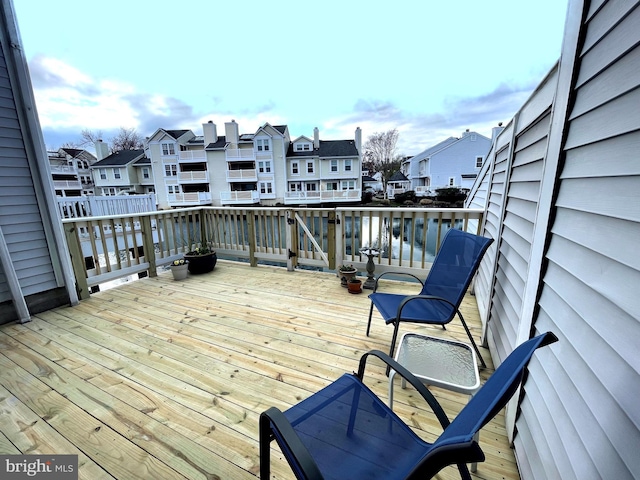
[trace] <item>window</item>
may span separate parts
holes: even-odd
[[[348,172],[350,172],[352,169],[352,160],[350,159],[346,159],[344,165],[344,170]]]
[[[178,185],[172,186],[174,185],[171,185],[167,186],[167,191],[169,195],[177,194],[180,193],[180,188]]]
[[[99,170],[100,179],[102,180],[106,180],[107,179],[107,175],[106,170],[107,169],[101,168]]]
[[[117,193],[116,189],[113,187],[109,187],[105,188],[102,188],[102,194],[106,196],[115,196]]]
[[[310,145],[308,144],[304,144],[303,146],[303,150],[305,151],[309,151],[310,149]]]
[[[477,158],[476,156],[476,160],[475,164],[476,168],[478,168],[482,167],[482,166],[484,159],[482,156],[478,156]]]
[[[115,180],[116,179],[121,179],[121,177],[120,168],[113,168],[113,172]]]
[[[165,177],[177,176],[177,165],[175,164],[169,164],[165,165]]]
[[[338,161],[336,160],[331,160],[330,167],[330,172],[338,172]]]
[[[303,145],[301,144],[297,144],[296,147],[296,151],[302,151],[303,147]]]
[[[273,193],[272,184],[271,182],[260,182],[260,193],[263,194],[269,194]]]
[[[449,177],[449,186],[455,186],[455,177]]]
[[[342,190],[354,190],[355,188],[355,181],[353,180],[348,180],[346,181],[342,181]]]
[[[314,165],[313,161],[307,161],[307,173],[313,174],[314,172]]]
[[[292,175],[298,175],[299,173],[299,165],[297,161],[293,161],[291,165],[291,169]]]
[[[175,147],[173,143],[162,143],[161,145],[162,151],[162,155],[175,155]]]
[[[317,184],[315,183],[308,183],[307,182],[306,187],[307,192],[316,191],[317,189]]]
[[[258,163],[258,167],[259,173],[271,173],[271,162],[269,161],[261,161],[259,162]]]
[[[260,139],[256,140],[257,151],[270,151],[270,140],[268,139]]]
[[[142,174],[144,179],[148,179],[150,178],[150,174],[149,169],[150,168],[144,167],[142,169]]]
[[[338,186],[337,182],[328,182],[326,186],[327,186],[327,191],[329,191],[338,190]]]
[[[310,151],[310,144],[306,143],[304,144],[296,144],[296,151]]]
[[[292,192],[300,191],[302,190],[300,182],[290,182],[289,185],[289,191]]]

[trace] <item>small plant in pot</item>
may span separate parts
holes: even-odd
[[[348,289],[349,293],[356,294],[362,293],[362,282],[359,278],[354,277],[349,280],[348,285]]]
[[[174,260],[170,266],[171,271],[173,275],[174,280],[183,280],[187,277],[188,269],[188,261],[183,259]]]
[[[208,242],[204,242],[194,249],[183,255],[188,262],[188,271],[193,274],[207,273],[213,270],[217,262],[217,255]]]
[[[349,264],[344,264],[339,267],[338,273],[341,281],[341,286],[347,288],[348,281],[352,278],[357,274],[357,269],[353,265]]]

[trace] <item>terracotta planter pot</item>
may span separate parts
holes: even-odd
[[[356,294],[362,293],[362,284],[361,280],[352,280],[347,284],[349,293]]]
[[[184,256],[185,260],[188,260],[188,271],[192,274],[199,274],[211,272],[214,268],[217,262],[217,255],[215,252],[202,255],[193,255],[185,254]]]

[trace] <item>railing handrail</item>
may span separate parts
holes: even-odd
[[[220,255],[249,260],[252,267],[261,262],[280,262],[292,270],[298,265],[334,269],[342,263],[352,263],[363,273],[367,260],[359,252],[361,248],[378,247],[382,253],[373,260],[379,271],[395,270],[423,274],[428,268],[446,231],[450,228],[460,228],[477,233],[482,222],[483,210],[458,208],[408,208],[348,206],[335,208],[289,207],[285,205],[273,207],[228,206],[224,207],[201,206],[159,211],[67,219],[62,221],[66,233],[79,291],[88,291],[88,286],[144,270],[154,277],[157,267],[180,257],[198,243],[208,240]]]

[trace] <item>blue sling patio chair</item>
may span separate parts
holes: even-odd
[[[459,308],[460,305],[486,250],[494,240],[455,229],[450,229],[445,236],[427,277],[424,282],[411,273],[399,272],[383,272],[376,280],[373,291],[369,296],[371,303],[366,333],[369,336],[374,305],[387,324],[394,324],[394,330],[389,354],[392,358],[397,339],[400,323],[405,322],[440,325],[444,327],[458,315],[483,368],[487,367]],[[387,274],[400,275],[408,275],[418,280],[422,285],[422,289],[418,295],[378,293],[379,280]]]
[[[385,480],[431,478],[447,465],[457,465],[462,478],[467,480],[471,478],[466,464],[485,460],[484,454],[477,442],[477,434],[506,404],[516,391],[524,375],[528,362],[537,348],[558,341],[551,331],[524,342],[512,352],[454,419],[451,423],[441,406],[425,385],[406,369],[382,352],[374,350],[366,353],[361,357],[357,374],[345,374],[333,383],[284,412],[272,407],[261,414],[259,422],[260,476],[262,480],[270,479],[270,442],[275,439],[289,464],[298,479],[348,479]],[[444,431],[434,443],[428,443],[419,437],[382,401],[363,383],[365,365],[368,355],[377,356],[415,387],[432,409]]]

